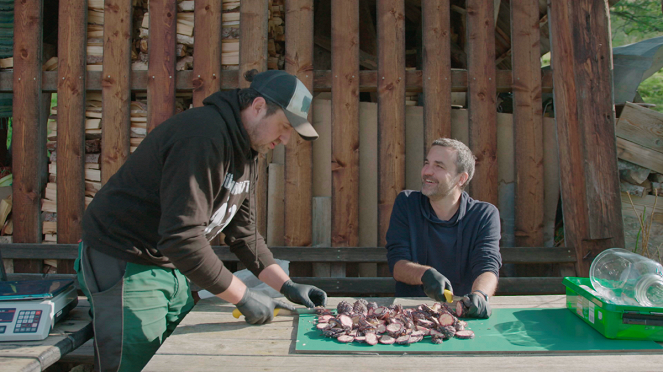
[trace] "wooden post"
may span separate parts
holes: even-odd
[[[193,69],[193,101],[194,107],[200,107],[204,98],[220,90],[221,82],[221,67],[222,63],[221,59],[222,27],[222,0],[197,0],[194,4],[195,19],[194,36]]]
[[[106,0],[104,10],[104,51],[102,79],[102,115],[103,119],[101,168],[101,181],[104,185],[108,180],[124,163],[129,156],[130,148],[130,127],[131,49],[132,9],[131,2],[124,0]]]
[[[359,91],[358,87],[359,65],[359,2],[352,0],[335,1],[332,8],[332,169],[332,246],[357,246],[358,242],[359,174]]]
[[[63,0],[59,3],[58,72],[58,115],[57,182],[57,212],[58,216],[57,229],[57,243],[62,244],[77,243],[81,237],[81,223],[85,207],[85,189],[84,174],[85,152],[85,88],[86,78],[87,0]],[[57,260],[57,273],[73,273],[73,260]]]
[[[543,143],[543,128],[541,90],[539,7],[538,0],[511,0],[511,27],[514,107],[515,167],[516,176],[515,199],[515,245],[519,247],[534,247],[543,246],[544,192]]]
[[[575,247],[577,259],[577,276],[587,276],[592,259],[603,250],[612,247],[624,247],[624,237],[619,188],[619,182],[615,144],[614,111],[612,99],[612,62],[608,7],[605,1],[580,0],[571,2],[549,2],[550,27],[555,106],[555,115],[559,144],[560,170],[566,246]]]
[[[149,42],[147,97],[148,107],[147,128],[148,132],[175,114],[175,95],[176,33],[177,5],[176,0],[150,0],[149,5]]]
[[[479,200],[491,203],[497,206],[498,195],[497,174],[498,170],[496,156],[497,149],[496,96],[495,47],[494,5],[493,1],[477,0],[467,0],[467,28],[468,98],[470,134],[470,147],[477,159],[474,177],[469,186],[473,198]]]
[[[256,69],[260,72],[267,71],[268,39],[268,0],[244,0],[240,2],[240,35],[239,80],[239,88],[246,88],[251,84],[243,78],[244,74],[252,69]],[[256,219],[256,225],[260,234],[266,237],[267,211],[267,204],[266,200],[267,194],[268,177],[267,172],[267,162],[264,156],[259,156],[258,169],[258,183],[256,186],[257,200]]]
[[[423,41],[423,63],[422,80],[424,99],[424,154],[435,139],[442,137],[451,137],[451,47],[450,24],[450,0],[422,0]]]
[[[289,246],[306,246],[311,245],[312,239],[312,142],[302,140],[298,134],[293,133],[289,142],[285,147],[285,208],[284,212],[285,236],[285,244]],[[286,37],[285,60],[285,68],[287,72],[297,76],[312,93],[313,86],[313,0],[286,0],[286,10],[285,33]],[[312,108],[309,112],[309,122],[313,121]]]
[[[327,196],[317,196],[312,198],[312,243],[313,247],[327,247],[331,246],[331,210],[332,208],[331,197]],[[314,263],[312,266],[312,274],[316,277],[331,277],[331,263]],[[338,265],[335,264],[335,275],[338,271]]]
[[[14,7],[14,33],[13,110],[12,166],[13,170],[13,215],[14,220],[13,243],[40,243],[42,239],[40,214],[42,182],[41,177],[42,166],[45,164],[46,158],[43,147],[46,135],[45,120],[42,120],[42,30],[43,4],[41,0],[35,1],[16,1]],[[14,272],[39,272],[42,264],[38,261],[14,260]]]
[[[284,167],[282,164],[270,163],[268,169],[269,173],[268,202],[268,219],[266,241],[268,246],[284,246],[284,186],[283,179]]]
[[[399,192],[403,190],[405,185],[405,27],[404,0],[381,0],[377,2],[378,34],[378,107],[379,141],[378,161],[379,167],[379,191],[378,195],[379,221],[379,245],[384,247],[393,204]]]

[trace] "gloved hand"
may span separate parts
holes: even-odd
[[[245,317],[246,322],[252,324],[263,324],[269,322],[273,319],[275,308],[287,309],[288,310],[295,311],[295,307],[278,300],[276,300],[260,292],[252,291],[251,289],[247,288],[243,297],[236,305],[237,308]]]
[[[430,268],[422,275],[421,280],[423,284],[423,288],[426,295],[436,301],[442,302],[446,301],[444,294],[444,290],[447,289],[452,292],[453,292],[451,284],[449,280],[443,275],[433,268]]]
[[[326,292],[314,286],[295,283],[291,280],[287,280],[281,287],[280,292],[291,302],[303,305],[309,308],[312,308],[316,306],[326,306],[327,298]]]
[[[468,309],[464,314],[468,317],[488,319],[492,313],[489,303],[487,299],[482,293],[478,292],[473,292],[463,297],[463,303]]]

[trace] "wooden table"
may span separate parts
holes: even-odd
[[[89,314],[89,303],[85,297],[79,297],[78,305],[70,313],[66,318],[57,324],[47,338],[41,341],[0,342],[0,371],[42,371],[56,362],[64,355],[77,348],[91,338],[93,334],[91,320]]]
[[[349,371],[376,370],[440,370],[450,368],[476,370],[491,370],[529,371],[540,368],[570,371],[579,370],[623,371],[628,370],[663,370],[663,354],[650,352],[610,353],[525,354],[504,356],[488,355],[401,355],[295,354],[295,345],[297,317],[279,316],[270,324],[259,326],[250,326],[241,319],[234,319],[231,314],[234,306],[216,298],[209,298],[199,302],[162,346],[143,371],[167,371],[272,370],[295,371],[340,370]],[[565,296],[498,296],[491,298],[492,308],[565,308]],[[406,307],[433,302],[426,298],[371,298],[381,305],[400,303]],[[355,300],[346,298],[329,298],[328,307],[335,307],[340,300]]]

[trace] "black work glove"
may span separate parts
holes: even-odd
[[[316,306],[326,306],[327,298],[326,292],[314,286],[294,283],[292,280],[288,280],[281,286],[280,292],[291,302],[303,305],[309,308],[312,308]]]
[[[480,318],[486,319],[490,317],[492,313],[489,303],[487,299],[482,293],[478,292],[473,292],[463,297],[463,303],[468,309],[464,314],[465,317]]]
[[[446,299],[444,295],[444,290],[447,289],[452,292],[453,292],[451,284],[449,280],[435,269],[434,268],[430,268],[422,275],[421,280],[423,284],[423,288],[426,295],[436,301],[442,302],[446,302]]]
[[[269,322],[273,319],[275,308],[287,309],[288,310],[295,311],[295,307],[278,300],[276,300],[260,292],[252,291],[251,289],[247,288],[243,297],[236,305],[237,309],[245,316],[245,322],[252,324],[263,324]]]

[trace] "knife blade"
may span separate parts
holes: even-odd
[[[288,316],[292,316],[302,314],[316,314],[316,308],[297,308],[293,311],[286,309],[275,308],[274,311],[274,318],[278,315]],[[233,317],[237,319],[242,315],[241,311],[239,309],[235,308],[232,313]]]

